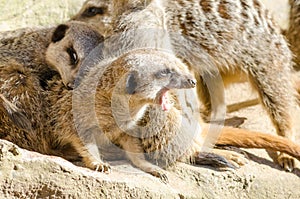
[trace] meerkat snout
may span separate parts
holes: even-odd
[[[177,74],[173,74],[173,76],[170,81],[169,85],[167,85],[167,88],[172,89],[185,89],[194,88],[196,85],[196,79],[195,79],[190,75],[185,75],[183,76],[176,73]]]

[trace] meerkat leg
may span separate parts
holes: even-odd
[[[124,135],[120,141],[120,144],[125,151],[128,158],[132,163],[133,165],[146,172],[154,176],[159,178],[162,182],[167,183],[168,183],[168,179],[164,171],[159,167],[149,162],[145,159],[144,152],[140,144],[140,140],[136,138],[130,137],[126,135]]]
[[[202,118],[207,122],[212,122],[237,127],[244,123],[245,119],[245,118],[236,117],[234,118],[225,119],[226,115],[226,111],[227,107],[225,101],[224,85],[220,75],[216,75],[212,76],[211,74],[207,75],[199,76],[199,79],[197,79],[197,93],[199,98],[203,105],[203,107],[201,111]]]
[[[205,121],[216,122],[224,121],[226,113],[226,106],[225,102],[224,89],[222,79],[217,79],[209,74],[201,76],[198,76],[197,83],[197,90],[198,96],[203,104],[203,106],[202,115],[205,120]]]
[[[67,142],[70,142],[74,147],[75,148],[82,158],[82,160],[86,167],[91,168],[89,169],[95,170],[101,172],[110,172],[111,169],[110,168],[109,164],[103,162],[100,157],[96,157],[95,154],[92,154],[91,151],[98,151],[98,148],[96,144],[92,143],[87,144],[83,144],[82,140],[80,140],[80,138],[76,136],[71,136]]]
[[[257,67],[255,69],[251,67],[250,74],[250,81],[252,85],[259,92],[259,96],[269,115],[277,131],[277,134],[284,137],[292,140],[293,138],[292,119],[290,114],[293,107],[297,107],[295,106],[294,89],[291,81],[291,77],[289,71],[274,71],[274,67],[265,68]],[[277,160],[280,165],[287,171],[292,171],[295,165],[294,158],[284,153],[279,153]]]

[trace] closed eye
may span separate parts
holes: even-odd
[[[76,66],[76,65],[78,62],[78,56],[76,52],[73,47],[69,47],[68,49],[67,47],[67,52],[69,55],[70,59],[70,63],[72,66]]]
[[[106,9],[105,7],[90,7],[88,8],[84,11],[82,15],[86,17],[91,17],[95,16],[99,14],[101,15],[105,13]]]

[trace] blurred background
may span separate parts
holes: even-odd
[[[66,21],[77,12],[78,12],[82,5],[85,0],[0,0],[0,31],[11,30],[18,28],[29,27],[42,26],[46,26],[60,23]]]
[[[80,8],[85,0],[19,0],[0,0],[0,31],[10,30],[18,28],[40,26],[46,26],[55,24],[63,22],[67,20],[77,12],[78,12]],[[287,26],[289,5],[288,7],[288,0],[261,0],[267,8],[271,10],[274,18],[284,30]]]

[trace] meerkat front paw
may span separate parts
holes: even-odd
[[[295,158],[293,158],[293,157],[289,155],[284,153],[280,153],[278,156],[277,160],[280,165],[285,171],[292,172],[295,167]]]
[[[111,172],[111,168],[109,164],[105,163],[102,163],[97,162],[93,163],[94,165],[94,170],[105,173],[109,173]]]
[[[95,161],[86,161],[86,160],[85,158],[83,162],[85,163],[86,167],[90,168],[91,169],[96,171],[105,173],[109,173],[111,172],[111,168],[110,165],[101,161],[93,160]]]
[[[168,179],[167,174],[166,176],[165,172],[160,169],[157,169],[147,172],[154,176],[159,178],[163,183],[167,184],[169,182]]]

